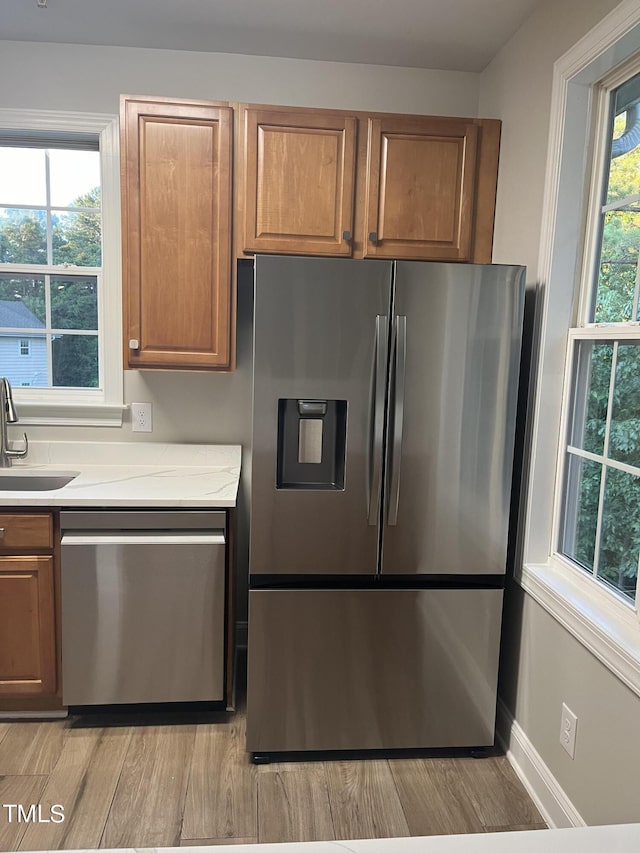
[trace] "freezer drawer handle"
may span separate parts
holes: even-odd
[[[405,391],[407,337],[406,326],[407,320],[406,316],[397,315],[395,319],[394,364],[394,380],[395,390],[393,406],[392,460],[391,465],[391,483],[389,496],[388,519],[388,524],[394,527],[397,523],[400,487],[400,469],[401,465]]]
[[[388,334],[387,329],[387,315],[376,315],[374,363],[373,425],[372,441],[370,445],[372,454],[371,465],[372,471],[369,484],[368,525],[373,526],[378,524],[381,488],[385,393],[386,373],[385,368],[387,353]]]

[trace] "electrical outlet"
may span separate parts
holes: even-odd
[[[575,752],[577,717],[568,707],[565,703],[562,703],[562,710],[560,736],[560,744],[573,760]]]
[[[152,419],[152,403],[147,402],[141,403],[131,403],[132,432],[152,432],[153,428]]]

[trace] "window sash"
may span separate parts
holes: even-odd
[[[0,134],[19,127],[27,134],[45,135],[50,145],[50,135],[76,135],[88,134],[98,138],[101,164],[103,269],[100,302],[102,329],[99,345],[104,372],[100,389],[46,388],[14,388],[14,398],[19,407],[21,423],[26,424],[121,426],[123,409],[122,328],[119,129],[117,116],[100,114],[0,108]],[[90,268],[56,268],[57,275],[62,271],[88,273]],[[16,265],[11,268],[17,272],[32,270]],[[43,272],[43,264],[37,270]]]
[[[635,602],[598,577],[597,573],[599,565],[598,552],[601,541],[604,500],[605,476],[601,476],[593,571],[583,566],[564,551],[563,544],[566,527],[566,510],[568,501],[577,497],[568,495],[569,463],[572,456],[589,460],[601,465],[603,474],[608,467],[640,477],[640,468],[611,458],[608,454],[611,419],[613,408],[613,395],[616,372],[616,344],[640,340],[640,326],[629,323],[615,324],[592,324],[588,327],[577,327],[569,330],[564,372],[564,390],[560,430],[560,451],[557,456],[557,465],[555,482],[551,557],[559,560],[574,570],[583,580],[608,599],[616,602],[626,612],[632,611],[636,618],[640,620],[640,570],[636,579]],[[580,341],[591,341],[595,343],[614,342],[614,356],[610,375],[604,443],[602,453],[594,453],[572,445],[571,438],[576,370],[576,349]]]

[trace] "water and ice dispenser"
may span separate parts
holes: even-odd
[[[347,400],[292,399],[278,399],[278,426],[277,489],[343,490],[344,486],[346,440]]]

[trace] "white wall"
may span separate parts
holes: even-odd
[[[118,95],[122,93],[185,97],[347,109],[477,116],[478,75],[470,72],[457,72],[213,53],[75,45],[58,45],[0,41],[0,106],[118,113]]]
[[[640,763],[640,700],[523,590],[513,584],[508,592],[501,674],[501,696],[523,733],[584,821],[591,824],[640,821],[637,792],[637,774]],[[526,263],[530,286],[537,281],[553,67],[553,63],[619,3],[615,0],[546,0],[481,74],[479,114],[502,119],[503,127],[494,248],[494,261]],[[559,745],[561,705],[565,701],[578,717],[576,753],[573,762]]]

